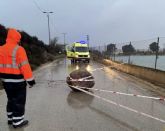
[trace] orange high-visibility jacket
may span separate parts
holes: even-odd
[[[18,43],[19,43],[21,38],[21,34],[14,29],[10,29],[9,28],[7,38],[6,40],[6,44],[2,46],[0,46],[0,78],[1,78],[3,82],[13,82],[11,83],[24,82],[25,80],[28,82],[34,80],[31,68],[29,64],[27,56],[25,51],[23,47],[19,46]]]

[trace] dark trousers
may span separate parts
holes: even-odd
[[[20,123],[20,121],[23,121],[24,117],[25,110],[26,96],[26,82],[14,83],[10,83],[4,82],[3,85],[7,95],[8,100],[7,105],[7,111],[8,119],[9,121],[13,121],[13,123]]]

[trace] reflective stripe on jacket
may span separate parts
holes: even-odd
[[[14,83],[26,81],[33,80],[33,76],[31,68],[29,64],[27,56],[25,51],[23,47],[19,46],[18,44],[21,38],[21,36],[19,32],[18,32],[14,29],[9,29],[7,37],[6,44],[2,46],[0,46],[0,78],[2,78],[2,81],[7,82],[14,82]]]

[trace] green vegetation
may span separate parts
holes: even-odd
[[[159,47],[157,42],[154,42],[149,45],[150,50],[154,52],[159,51]]]
[[[115,44],[108,44],[107,47],[107,53],[111,55],[114,54],[114,53],[116,50],[117,49]]]
[[[134,53],[135,52],[135,48],[133,47],[131,43],[128,45],[126,45],[122,46],[122,50],[124,54],[129,55]]]
[[[29,61],[33,69],[34,69],[44,63],[54,60],[56,55],[62,54],[64,53],[63,49],[63,45],[58,44],[57,38],[52,39],[50,45],[48,45],[44,44],[44,42],[40,40],[35,36],[31,36],[25,32],[24,31],[20,31],[21,35],[22,35],[21,42],[21,47],[22,45],[25,49],[27,53],[27,55],[29,59]],[[5,44],[6,39],[7,35],[7,29],[2,25],[0,25],[0,46],[4,44]]]

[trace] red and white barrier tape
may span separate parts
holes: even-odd
[[[86,81],[94,81],[94,79],[87,80],[79,79],[74,79],[69,81],[78,81],[76,82],[81,81],[79,82]]]
[[[93,96],[106,102],[110,104],[112,104],[118,106],[122,108],[130,111],[141,115],[146,117],[151,118],[155,120],[159,121],[163,123],[165,123],[165,120],[161,119],[151,115],[144,113],[129,107],[122,105],[110,100],[104,98],[97,95],[93,94],[90,92],[84,90],[76,86],[73,86],[69,85],[72,87],[89,95]]]
[[[132,96],[137,97],[151,99],[156,100],[160,100],[165,101],[165,98],[163,97],[157,97],[147,96],[135,94],[131,94],[120,92],[118,92],[110,90],[96,89],[92,88],[80,87],[82,89],[86,89],[93,90],[97,91],[110,93],[115,94],[128,96]]]
[[[131,94],[120,92],[113,91],[109,90],[95,89],[91,88],[81,87],[83,90],[83,88],[86,89],[98,91],[110,93],[121,95],[132,96],[143,98],[152,99],[156,100],[160,100],[165,101],[165,98],[163,97],[154,97],[141,95],[135,94]],[[93,77],[91,76],[86,77],[79,79],[74,79],[69,76],[72,82],[73,81],[94,81],[94,79],[88,80],[86,79]],[[106,67],[115,67],[113,66],[106,66],[101,68],[97,68],[93,70],[92,71],[92,72],[97,70],[101,70],[105,68]],[[122,63],[118,65],[116,66],[119,66],[124,64],[126,63]]]
[[[78,79],[74,79],[70,76],[69,75],[70,81],[94,81],[94,79],[87,79],[93,77],[91,76],[90,76]]]

